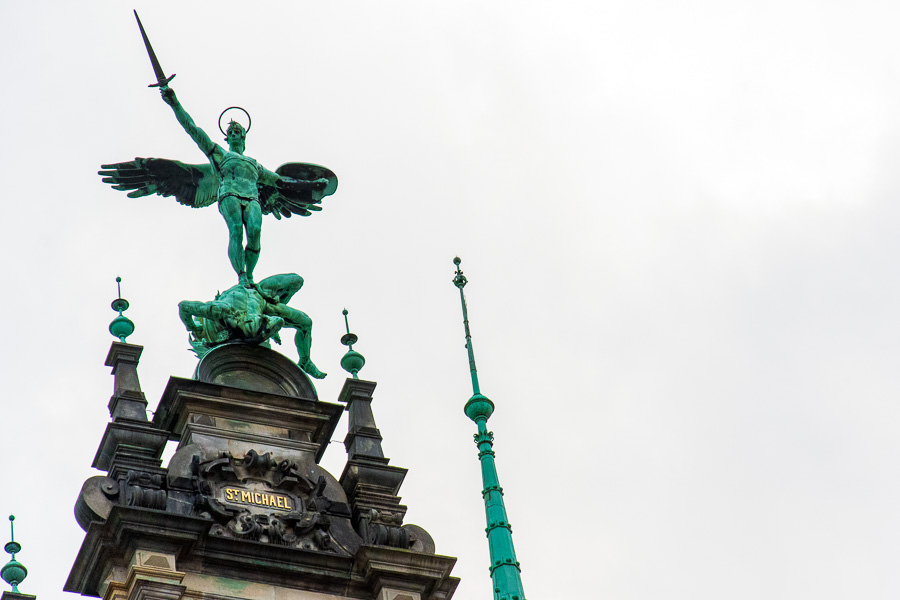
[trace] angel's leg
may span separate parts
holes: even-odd
[[[247,245],[244,251],[244,258],[246,265],[246,271],[248,279],[252,284],[253,280],[253,272],[258,260],[261,247],[261,234],[262,216],[260,204],[256,201],[250,201],[244,209],[244,216],[247,233]]]
[[[219,200],[219,211],[225,219],[229,233],[229,238],[228,255],[233,268],[238,275],[242,276],[244,272],[245,262],[243,243],[243,224],[241,203],[239,198],[235,196],[227,196]]]

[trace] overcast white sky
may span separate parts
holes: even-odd
[[[344,306],[368,362],[361,376],[378,381],[374,409],[392,463],[411,469],[402,491],[409,521],[429,529],[440,553],[458,556],[459,600],[491,598],[474,426],[461,412],[470,391],[452,257],[462,256],[483,391],[495,401],[495,450],[528,598],[650,600],[897,598],[900,593],[900,262],[900,5],[896,2],[754,1],[396,2],[135,2],[158,54],[184,106],[212,136],[221,109],[241,104],[254,115],[246,152],[271,169],[287,161],[324,163],[341,178],[338,190],[312,218],[265,222],[258,276],[297,271],[307,283],[292,303],[315,320],[313,357],[330,376],[318,386],[321,400],[335,401],[344,378],[339,368]],[[99,182],[98,165],[146,155],[204,162],[160,98],[130,8],[123,2],[7,2],[0,3],[0,58],[4,83],[2,165],[5,216],[1,364],[4,461],[0,513],[15,513],[22,560],[31,571],[21,591],[57,599],[82,538],[71,511],[104,429],[113,381],[104,365],[117,274],[138,330],[128,341],[146,346],[139,373],[153,410],[170,375],[190,376],[195,365],[175,309],[181,299],[205,300],[233,284],[224,223],[214,207],[195,211],[160,197],[130,200]],[[323,462],[338,475],[346,454],[335,442]]]

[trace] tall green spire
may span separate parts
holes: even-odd
[[[486,527],[491,563],[489,568],[492,580],[495,600],[525,600],[524,590],[520,575],[520,565],[516,558],[512,537],[511,525],[508,521],[494,458],[493,443],[493,433],[487,430],[486,424],[494,409],[494,403],[480,392],[464,293],[463,289],[468,282],[460,268],[461,259],[457,256],[453,261],[457,268],[453,283],[459,289],[461,301],[467,349],[473,390],[473,394],[464,407],[465,414],[476,423],[478,432],[474,435],[482,470],[483,489],[482,494],[485,505],[487,527]]]
[[[11,555],[11,560],[4,565],[0,571],[0,575],[12,588],[12,592],[19,593],[18,584],[22,582],[27,575],[27,569],[19,562],[15,558],[15,554],[21,550],[21,545],[14,540],[14,532],[13,523],[16,517],[9,515],[11,535],[11,541],[4,545],[4,550]]]

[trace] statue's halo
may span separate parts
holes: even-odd
[[[248,122],[245,128],[245,133],[249,132],[252,122],[252,120],[249,114],[244,108],[237,106],[232,106],[223,110],[219,117],[218,124],[220,130],[222,134],[227,136],[226,131],[222,127],[222,119],[226,112],[230,110],[240,110],[247,116]]]

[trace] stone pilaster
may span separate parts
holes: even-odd
[[[137,371],[140,356],[143,350],[142,346],[118,342],[113,342],[111,346],[105,362],[106,366],[111,367],[114,378],[114,393],[110,399],[108,407],[113,421],[128,420],[143,422],[148,421],[146,414],[147,401],[141,389]]]
[[[162,486],[166,470],[161,468],[160,457],[170,436],[168,432],[157,427],[148,421],[146,413],[147,401],[141,389],[137,368],[143,347],[114,341],[107,356],[105,364],[111,367],[114,378],[114,392],[108,405],[112,421],[108,424],[92,464],[94,468],[108,472],[109,476],[123,493],[122,498],[127,501],[152,508],[161,508],[165,506],[165,492]]]
[[[349,415],[348,432],[344,441],[348,454],[348,459],[340,479],[351,506],[354,526],[366,544],[408,548],[410,544],[409,533],[401,528],[407,507],[400,504],[398,493],[407,472],[404,468],[389,465],[389,459],[385,457],[381,445],[382,437],[376,425],[372,408],[373,395],[376,383],[357,379],[347,379],[338,400],[346,404]]]
[[[0,600],[36,600],[36,595],[30,595],[17,592],[8,591],[4,591],[1,597],[0,595]]]
[[[377,383],[356,379],[347,379],[339,397],[339,402],[346,403],[349,416],[348,432],[344,441],[349,459],[366,459],[387,464],[381,445],[383,439],[376,425],[372,409],[373,393]]]
[[[103,596],[104,600],[181,600],[185,594],[186,588],[182,583],[186,573],[175,571],[175,556],[171,554],[137,549],[134,553],[132,560],[125,573],[124,580],[107,579]],[[110,573],[110,577],[116,577],[116,569]]]
[[[376,600],[421,600],[426,598],[434,600],[445,600],[451,598],[460,580],[449,575],[457,559],[451,557],[423,554],[382,547],[362,547],[356,557],[356,567],[366,578],[370,588],[376,591]]]

